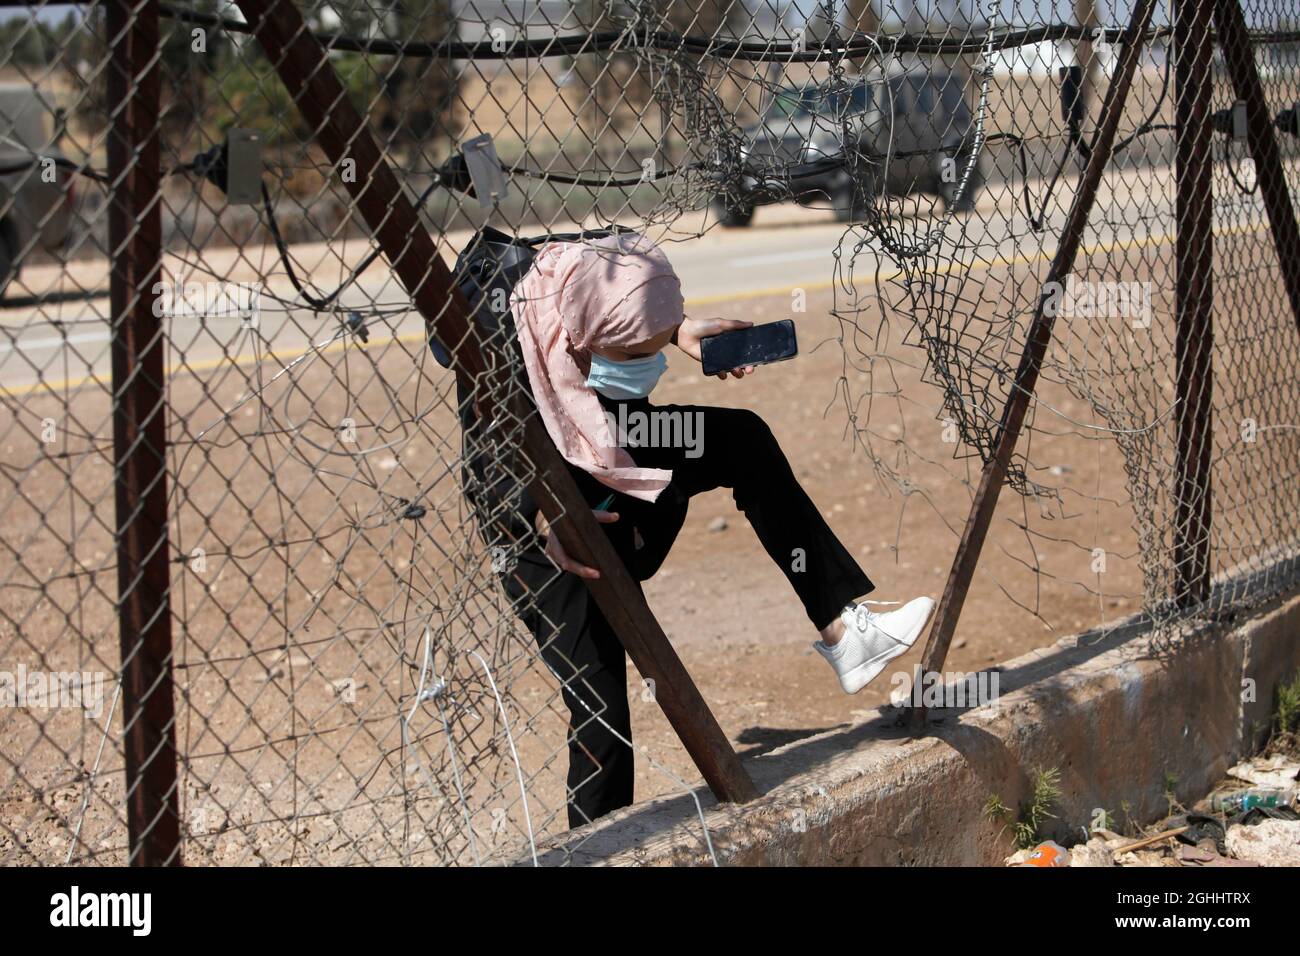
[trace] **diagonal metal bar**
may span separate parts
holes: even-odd
[[[292,0],[240,0],[239,7],[299,109],[315,130],[321,146],[338,169],[345,160],[354,160],[356,175],[343,177],[344,184],[428,326],[450,348],[456,373],[465,384],[487,383],[488,371],[471,325],[468,305],[367,127],[348,98],[324,48],[309,30]],[[585,582],[640,673],[655,682],[656,700],[718,800],[741,803],[757,797],[757,790],[636,585],[594,517],[536,415],[525,415],[524,450],[538,470],[528,486],[569,554],[601,571],[600,579]],[[485,407],[483,415],[513,414],[515,410]],[[475,392],[491,399],[490,388]]]
[[[1073,270],[1082,235],[1093,206],[1125,106],[1154,7],[1154,0],[1137,0],[1128,28],[1116,74],[1106,92],[1100,125],[1039,299],[990,457],[984,468],[927,642],[922,661],[922,675],[940,673],[985,541],[1011,458],[1020,435],[1043,360],[1052,337],[1056,310],[1047,308],[1055,290]],[[919,733],[925,726],[925,706],[916,706],[909,713],[909,729]]]

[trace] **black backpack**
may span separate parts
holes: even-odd
[[[577,241],[602,238],[632,230],[620,226],[570,233],[545,234],[537,237],[517,238],[485,225],[472,238],[457,258],[454,280],[471,307],[471,319],[479,329],[485,350],[511,355],[511,362],[521,362],[512,316],[508,307],[509,297],[514,287],[530,268],[540,246],[551,241]],[[447,348],[432,335],[429,342],[432,353],[442,367],[450,369],[451,361]],[[493,356],[485,355],[490,363]]]
[[[602,238],[629,230],[619,227],[518,239],[487,225],[476,233],[458,257],[453,278],[471,307],[471,319],[479,332],[484,361],[489,368],[504,370],[499,380],[520,391],[531,404],[531,394],[509,304],[510,293],[531,266],[540,246],[548,242]],[[457,397],[462,432],[463,488],[478,521],[480,531],[489,547],[511,547],[531,534],[536,509],[521,479],[523,471],[517,460],[519,434],[516,421],[485,425],[479,419],[469,392],[458,380]],[[452,365],[447,347],[431,335],[428,343],[435,360],[446,369]]]

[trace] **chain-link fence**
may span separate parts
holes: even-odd
[[[568,643],[585,586],[545,558],[546,535],[578,521],[569,479],[534,441],[538,425],[506,310],[491,305],[543,243],[501,249],[512,240],[630,227],[661,243],[679,264],[705,232],[730,244],[779,233],[780,253],[755,245],[754,267],[804,256],[824,277],[775,294],[791,317],[837,348],[838,379],[804,383],[828,414],[805,426],[848,437],[899,517],[925,503],[951,537],[892,542],[890,551],[944,564],[1005,477],[1016,495],[995,544],[1012,569],[986,586],[1045,621],[1066,593],[1094,596],[1104,626],[1123,596],[1171,635],[1181,622],[1255,606],[1296,584],[1300,367],[1293,183],[1300,126],[1300,7],[1261,2],[951,0],[776,4],[767,0],[262,2],[120,3],[10,7],[0,19],[0,350],[3,525],[0,565],[0,861],[7,863],[480,863],[534,859],[549,837],[586,818],[582,797],[595,775],[636,752],[659,791],[695,792],[679,761],[627,739],[625,695],[602,691]],[[717,750],[680,677],[649,641],[634,659],[701,769]],[[625,642],[658,626],[634,609],[624,621],[600,604]],[[843,226],[829,243],[791,210]],[[485,224],[504,232],[489,256]]]

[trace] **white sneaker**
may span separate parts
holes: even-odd
[[[845,693],[855,694],[879,675],[889,661],[905,653],[915,642],[929,621],[936,604],[930,597],[921,597],[911,601],[898,610],[882,614],[870,611],[863,605],[846,608],[840,615],[845,627],[844,635],[834,647],[817,640],[813,645],[834,669]]]

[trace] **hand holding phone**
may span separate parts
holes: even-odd
[[[743,320],[717,317],[701,319],[687,316],[677,330],[672,341],[686,354],[697,362],[701,361],[702,343],[704,339],[735,330],[749,328],[754,323]],[[715,376],[720,379],[731,377],[739,379],[744,377],[754,369],[743,367]]]
[[[704,374],[715,375],[742,368],[787,360],[797,355],[797,343],[793,321],[788,319],[771,323],[739,329],[700,339],[701,363]]]

